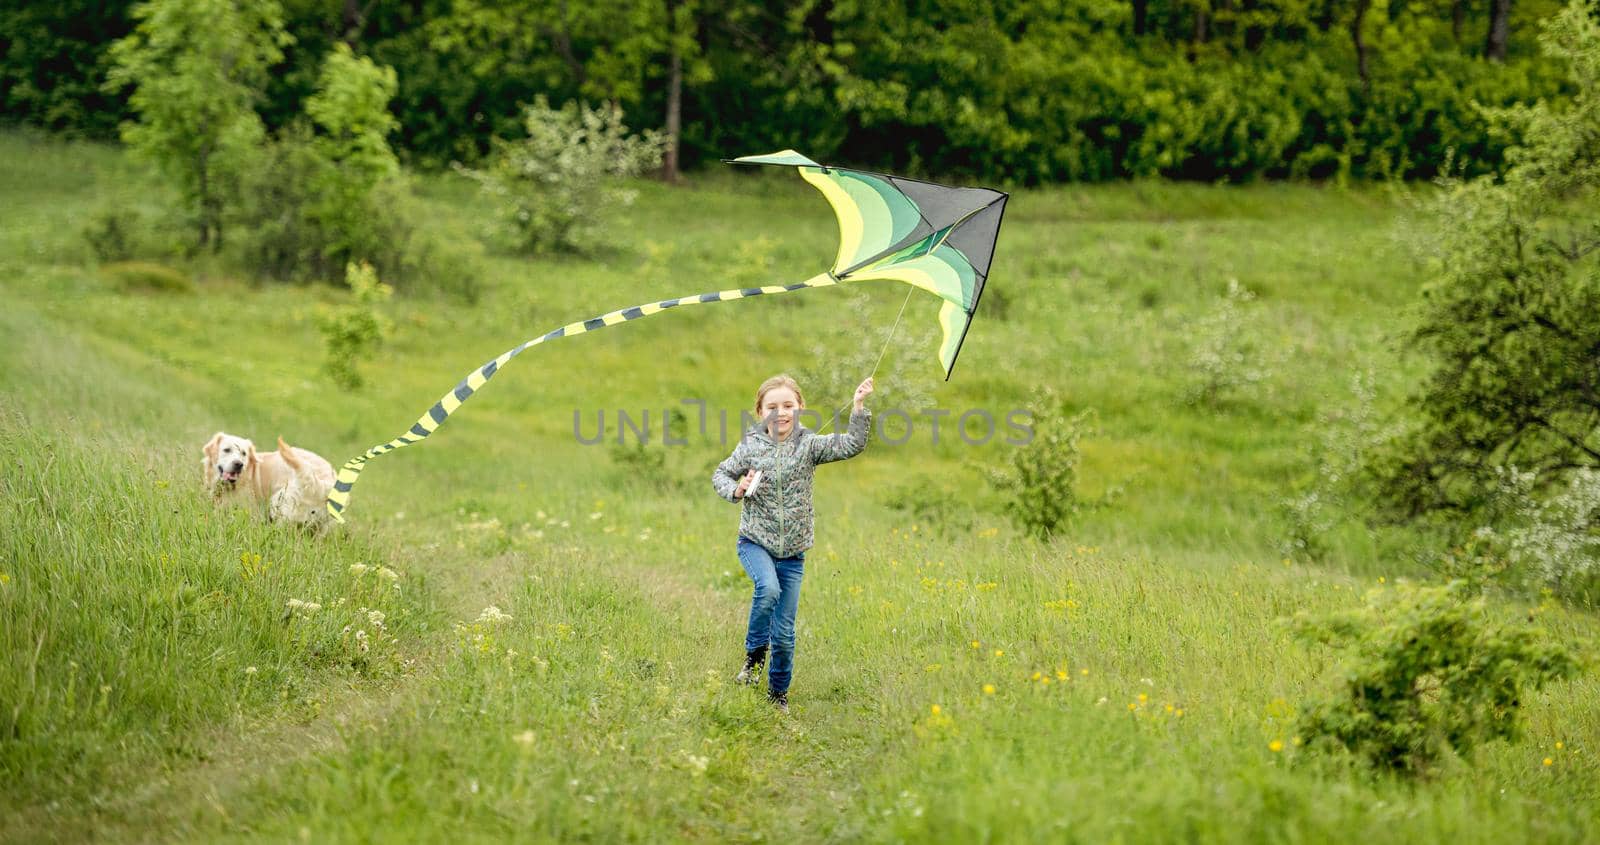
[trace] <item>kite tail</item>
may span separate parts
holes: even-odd
[[[560,338],[580,334],[658,313],[673,307],[734,300],[765,294],[782,293],[837,284],[838,280],[829,273],[823,273],[799,283],[719,291],[655,302],[617,310],[588,320],[569,324],[515,347],[473,371],[418,419],[409,430],[389,442],[377,445],[346,462],[341,468],[327,498],[328,513],[339,523],[345,522],[343,513],[348,506],[354,486],[368,461],[383,454],[420,442],[436,431],[462,404],[479,390],[512,359],[531,347]]]

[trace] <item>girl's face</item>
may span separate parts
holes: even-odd
[[[770,390],[763,396],[759,410],[762,417],[767,423],[770,431],[777,437],[785,437],[793,428],[796,416],[803,407],[794,391],[787,387],[777,387]]]

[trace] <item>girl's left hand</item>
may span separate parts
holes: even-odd
[[[873,378],[869,377],[857,387],[854,396],[854,409],[858,411],[863,409],[864,405],[864,400],[871,395],[874,389]]]

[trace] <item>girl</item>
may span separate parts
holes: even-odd
[[[786,714],[795,642],[795,625],[805,552],[813,541],[812,476],[816,465],[855,457],[865,449],[870,429],[870,414],[863,402],[874,390],[871,376],[857,387],[847,433],[822,436],[799,425],[796,419],[805,406],[798,384],[786,374],[766,379],[756,394],[755,410],[760,423],[746,432],[729,457],[718,465],[711,478],[716,492],[728,501],[742,503],[738,544],[740,563],[753,582],[754,589],[745,646],[747,657],[737,683],[756,684],[770,647],[769,699]]]

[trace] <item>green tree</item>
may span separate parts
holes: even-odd
[[[415,262],[415,233],[406,202],[410,192],[388,139],[398,125],[388,106],[397,89],[396,73],[336,42],[324,60],[313,94],[304,101],[305,117],[283,129],[251,174],[243,218],[248,225],[249,259],[256,270],[272,277],[337,279],[350,262],[371,262],[389,279],[404,279]]]
[[[1575,471],[1600,467],[1600,268],[1600,227],[1591,214],[1600,184],[1600,29],[1593,0],[1577,0],[1552,20],[1545,37],[1546,50],[1566,62],[1576,94],[1565,108],[1542,104],[1498,112],[1499,122],[1523,140],[1509,151],[1506,174],[1449,183],[1430,207],[1432,225],[1423,228],[1418,245],[1432,268],[1411,342],[1431,359],[1434,368],[1413,399],[1417,420],[1408,432],[1391,443],[1374,467],[1391,507],[1402,515],[1475,510],[1489,502],[1503,470],[1531,473],[1535,488],[1549,488]]]
[[[335,267],[353,260],[372,260],[380,245],[369,242],[375,229],[369,222],[384,211],[373,203],[374,193],[399,174],[399,164],[387,140],[398,124],[387,108],[397,89],[396,74],[392,68],[378,66],[367,57],[356,57],[347,44],[340,42],[327,57],[315,94],[306,101],[306,113],[318,129],[314,145],[328,166],[321,174],[312,211],[331,240],[324,249],[324,260]]]
[[[123,124],[122,137],[130,147],[153,160],[178,187],[196,221],[199,246],[221,249],[226,209],[236,200],[241,176],[259,150],[265,132],[255,108],[270,67],[282,57],[282,48],[293,39],[282,29],[281,12],[274,1],[240,2],[236,0],[151,0],[133,9],[138,23],[132,33],[111,46],[107,88],[112,91],[134,88],[128,104],[139,119]]]
[[[115,137],[118,124],[126,115],[126,100],[104,90],[106,75],[106,51],[110,43],[127,35],[132,29],[129,0],[62,0],[52,3],[8,3],[0,12],[0,59],[0,114],[24,119],[52,130],[98,137]]]

